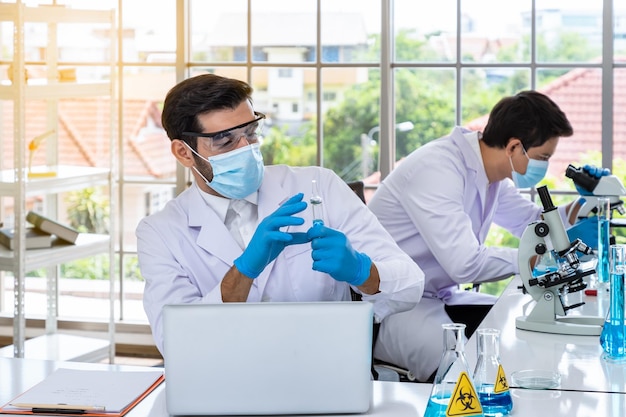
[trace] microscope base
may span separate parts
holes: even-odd
[[[547,333],[573,335],[578,335],[599,336],[602,331],[602,327],[604,323],[604,319],[600,317],[586,316],[578,316],[574,317],[569,317],[555,318],[553,322],[540,322],[528,320],[528,317],[516,317],[516,328],[524,330]]]

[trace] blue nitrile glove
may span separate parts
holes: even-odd
[[[311,241],[313,265],[312,269],[318,271],[327,273],[337,281],[343,281],[356,286],[362,285],[368,279],[370,274],[371,260],[367,255],[358,252],[354,250],[344,233],[327,227],[320,223],[311,227],[307,233],[308,237]]]
[[[571,242],[578,238],[588,246],[594,249],[598,248],[598,216],[592,216],[581,219],[568,229],[567,230],[567,234],[570,241]]]
[[[261,221],[252,237],[250,242],[240,257],[234,260],[234,264],[241,273],[252,279],[258,277],[268,264],[274,260],[286,246],[297,244],[305,243],[310,241],[305,232],[295,233],[291,233],[280,231],[280,227],[300,225],[304,224],[304,219],[293,215],[302,211],[307,207],[307,203],[302,201],[303,193],[300,193],[290,198],[271,214]]]
[[[593,177],[597,179],[601,178],[603,176],[607,176],[611,174],[610,170],[606,168],[599,167],[588,164],[583,166],[583,171]],[[580,195],[592,195],[592,192],[591,192],[576,184],[575,183],[575,188]]]

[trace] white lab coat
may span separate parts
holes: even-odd
[[[486,282],[508,277],[519,272],[516,248],[486,247],[484,243],[491,224],[495,222],[519,238],[529,223],[539,218],[542,208],[520,194],[509,178],[489,185],[480,153],[477,133],[456,127],[450,135],[431,142],[414,151],[400,163],[382,183],[369,203],[369,207],[400,246],[424,271],[426,279],[423,300],[412,310],[391,316],[383,321],[375,351],[375,357],[409,369],[421,380],[428,378],[437,367],[443,349],[441,324],[451,322],[444,309],[444,304],[493,304],[496,298],[484,294],[460,290],[457,284]],[[560,207],[561,215],[565,217],[565,210]]]
[[[142,219],[136,230],[140,270],[145,280],[144,305],[157,347],[162,350],[161,312],[164,305],[175,303],[222,303],[221,280],[242,252],[221,220],[202,198],[200,189],[194,185],[169,202],[162,211]],[[364,295],[363,299],[373,303],[375,318],[379,321],[390,314],[410,309],[417,303],[423,292],[423,272],[396,244],[374,216],[347,185],[330,170],[317,167],[292,167],[279,165],[266,167],[263,181],[258,194],[258,220],[262,220],[276,210],[285,199],[300,192],[304,192],[304,201],[308,202],[312,191],[311,180],[316,179],[323,199],[323,212],[325,224],[346,234],[353,248],[370,256],[378,269],[380,277],[380,293],[373,295]],[[254,280],[247,302],[326,301],[350,300],[349,284],[333,280],[329,275],[312,270],[311,244],[289,246]],[[312,210],[308,208],[297,216],[304,217],[305,225],[289,228],[293,232],[306,232],[312,225]]]

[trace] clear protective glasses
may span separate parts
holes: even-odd
[[[214,152],[224,153],[235,149],[241,138],[244,136],[249,144],[256,143],[262,135],[262,123],[266,116],[259,112],[254,112],[255,119],[237,126],[216,132],[210,133],[182,132],[182,135],[190,137],[197,137],[207,140],[209,149]]]

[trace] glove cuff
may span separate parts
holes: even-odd
[[[356,274],[354,278],[350,283],[351,284],[357,286],[361,285],[369,278],[372,261],[368,256],[362,253],[357,252],[357,257],[359,266]]]
[[[257,272],[252,270],[246,263],[242,256],[234,260],[234,264],[237,269],[244,275],[252,279],[254,279],[258,277],[262,271]]]

